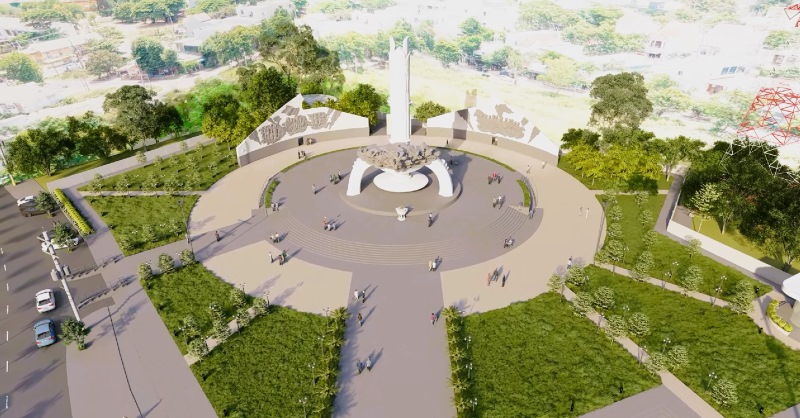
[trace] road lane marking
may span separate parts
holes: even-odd
[[[7,411],[9,402],[9,397],[10,396],[6,395],[5,404],[5,408]]]
[[[6,264],[4,264],[3,267],[4,267],[4,271],[7,271]]]
[[[9,341],[9,331],[6,331],[6,341]]]
[[[9,312],[9,305],[7,305],[6,313],[8,316]]]
[[[6,283],[6,290],[9,291],[9,283]]]
[[[9,368],[9,362],[7,359],[6,364],[6,372],[8,372]]]
[[[4,254],[3,249],[4,248],[0,247],[0,254]]]

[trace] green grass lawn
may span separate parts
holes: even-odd
[[[723,265],[707,257],[700,255],[690,259],[686,247],[658,233],[655,243],[650,250],[654,257],[653,267],[650,271],[650,276],[659,279],[665,279],[669,282],[680,284],[680,278],[684,271],[691,265],[696,265],[702,269],[704,279],[699,289],[700,293],[715,294],[715,288],[720,284],[723,274],[727,277],[722,286],[721,299],[730,299],[737,283],[741,280],[746,280],[751,282],[753,286],[759,286],[759,293],[764,295],[768,290],[768,286],[746,276],[734,269]],[[622,241],[627,248],[622,266],[632,269],[639,255],[644,251],[642,239],[646,231],[653,229],[654,223],[648,224],[644,229],[638,220],[639,208],[635,201],[635,197],[630,195],[620,195],[617,200],[623,211],[621,222],[623,233]],[[665,201],[666,195],[650,196],[643,209],[649,209],[655,218],[658,214]],[[665,273],[671,273],[672,277],[668,277]]]
[[[110,177],[102,180],[100,190],[117,190],[120,177],[128,178],[128,190],[165,190],[170,179],[175,179],[175,190],[205,191],[217,181],[238,167],[233,148],[230,152],[225,144],[214,144],[196,148],[183,154],[174,155],[164,159],[160,165],[154,161],[148,161],[149,164],[122,174]],[[151,176],[157,176],[158,180],[155,187],[144,187]],[[83,187],[79,190],[87,190],[91,189],[91,184]]]
[[[700,224],[700,219],[696,216],[692,218],[694,230],[699,232],[730,247],[742,252],[770,265],[779,269],[783,268],[783,262],[775,259],[761,251],[758,247],[738,232],[734,226],[728,225],[724,235],[722,232],[721,224],[714,219],[707,220],[702,223],[702,229],[697,229]],[[793,263],[789,271],[790,275],[800,273],[800,259]]]
[[[478,416],[486,417],[579,416],[658,385],[660,381],[645,370],[627,351],[598,332],[595,324],[583,317],[575,317],[567,301],[561,301],[559,295],[545,294],[534,299],[497,310],[465,317],[465,333],[473,337],[469,349],[474,368],[474,386],[478,399]],[[574,411],[569,410],[574,399],[575,405]],[[623,394],[618,393],[621,384],[624,390]]]
[[[76,174],[89,170],[130,157],[134,156],[138,150],[129,150],[116,154],[104,159],[96,159],[88,162],[63,169],[56,172],[52,176],[43,175],[35,178],[35,181],[38,183],[46,190],[47,183]],[[148,146],[148,150],[153,150],[178,141],[199,135],[197,133],[190,134],[181,136],[175,139],[165,140],[155,144]]]
[[[102,217],[125,255],[130,255],[171,243],[185,238],[186,224],[190,213],[199,196],[94,196],[86,198],[95,211]]]
[[[317,337],[325,328],[325,318],[318,315],[298,312],[287,308],[272,306],[269,314],[256,319],[239,333],[235,334],[197,363],[193,364],[191,368],[218,416],[259,417],[304,417],[304,409],[298,400],[305,397],[309,399],[307,408],[310,416],[314,397],[311,372],[307,364],[320,361],[321,353]]]
[[[198,319],[199,327],[203,334],[207,335],[211,329],[212,316],[208,308],[212,302],[218,302],[230,320],[235,310],[230,298],[230,293],[232,286],[217,277],[199,263],[196,263],[179,269],[174,272],[156,276],[146,282],[143,286],[173,338],[181,353],[185,354],[187,350],[186,340],[180,333],[182,322],[188,315],[193,315]]]
[[[579,170],[573,166],[564,158],[559,158],[558,167],[574,177],[591,190],[606,190],[614,187],[614,185],[609,182],[599,181],[595,181],[582,175],[581,170]],[[659,176],[655,182],[656,190],[668,190],[673,180],[673,177],[668,180],[663,176]],[[622,188],[627,190],[627,185]]]
[[[607,286],[613,289],[615,296],[615,307],[606,314],[624,315],[624,306],[629,307],[629,313],[641,312],[648,316],[651,333],[638,343],[647,347],[649,352],[664,349],[663,339],[670,338],[670,346],[681,345],[688,349],[689,367],[672,372],[682,381],[726,417],[735,418],[770,416],[800,402],[800,353],[789,348],[773,337],[758,333],[758,328],[747,315],[739,315],[729,310],[711,306],[707,303],[672,292],[647,283],[639,283],[597,267],[588,267],[586,271],[590,278],[581,291],[592,291],[600,286]],[[737,386],[738,403],[731,407],[721,407],[712,400],[707,390],[708,376],[711,371],[721,378],[731,379]],[[764,415],[759,414],[758,405],[764,406]]]

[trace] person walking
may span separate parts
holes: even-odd
[[[358,372],[358,374],[361,374],[363,370],[364,367],[362,362],[357,360],[356,365]]]
[[[433,217],[432,213],[429,213],[428,220],[428,227],[431,227],[433,223]]]
[[[315,184],[312,184],[312,191],[315,196],[317,194],[317,190]]]
[[[272,253],[270,251],[269,254],[271,264],[274,263],[274,257]]]
[[[367,370],[370,371],[371,371],[372,367],[372,363],[370,358],[369,355],[366,359],[365,364]]]
[[[367,292],[363,291],[362,290],[361,295],[362,304],[365,303],[366,299],[366,293]]]
[[[216,242],[220,242],[221,238],[218,232],[219,231],[215,231],[215,236]]]
[[[492,279],[492,275],[490,272],[487,276],[487,286],[490,286]]]
[[[361,326],[363,325],[363,317],[361,313],[359,312],[357,316],[357,319],[360,327]]]
[[[504,287],[506,282],[507,276],[507,274],[504,274],[502,277],[501,283],[501,287]]]
[[[573,260],[572,256],[570,256],[567,263],[567,269],[571,268],[573,264]]]
[[[359,298],[360,294],[358,290],[356,290],[358,289],[354,290],[354,299],[356,302]]]
[[[531,166],[528,164],[526,168],[526,174],[530,174]]]
[[[433,261],[431,260],[429,260],[428,265],[429,271],[433,271]]]
[[[431,321],[431,324],[434,325],[435,325],[436,317],[435,313],[431,313],[430,317]]]
[[[589,212],[589,208],[587,207],[585,211],[586,220],[587,218],[588,220]]]

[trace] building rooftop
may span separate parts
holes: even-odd
[[[97,39],[101,39],[100,35],[96,33],[87,33],[69,37],[35,43],[32,44],[23,50],[24,53],[31,53],[52,51],[86,44],[90,40]]]

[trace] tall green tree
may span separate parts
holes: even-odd
[[[578,80],[578,69],[575,61],[567,57],[560,57],[546,62],[547,70],[538,79],[557,87],[557,95],[561,89],[574,86]]]
[[[268,68],[262,64],[255,64],[248,67],[242,67],[237,70],[241,85],[241,93],[240,97],[247,105],[246,111],[251,114],[259,124],[265,120],[297,94],[297,85],[291,77],[278,71],[272,67]]]
[[[157,139],[165,129],[161,124],[163,115],[159,110],[160,102],[154,98],[155,93],[137,85],[129,85],[120,88],[114,92],[107,94],[103,104],[104,112],[112,114],[114,126],[122,133],[132,139],[132,143],[143,142],[150,138]]]
[[[375,90],[373,86],[366,84],[358,84],[354,89],[344,92],[339,100],[337,108],[341,111],[365,117],[369,120],[369,124],[373,126],[377,125],[378,121],[378,112],[382,106],[387,105],[387,98]]]
[[[460,59],[461,55],[459,48],[453,43],[448,41],[441,41],[436,44],[433,51],[433,55],[444,67],[448,67],[451,64],[457,63]]]
[[[47,0],[42,2],[25,2],[20,5],[22,12],[20,16],[21,21],[26,23],[38,30],[43,31],[49,30],[53,22],[76,23],[80,17],[84,16],[83,12],[77,5],[59,2],[52,0]]]
[[[486,27],[473,17],[470,17],[460,24],[459,27],[463,36],[478,36],[481,40],[485,40],[487,41],[493,39],[494,32]]]
[[[42,128],[34,128],[22,132],[8,146],[8,163],[10,172],[32,175],[43,173],[48,176],[52,174],[54,161],[59,158],[67,158],[72,155],[75,145],[64,130],[53,127]]]
[[[702,225],[705,220],[712,218],[717,211],[716,206],[721,196],[721,194],[716,183],[708,183],[703,186],[697,194],[693,198],[691,203],[695,211],[700,217],[700,225],[698,226],[698,230],[702,230]]]
[[[110,26],[106,26],[102,27],[99,27],[94,30],[96,34],[100,35],[100,39],[92,39],[87,42],[86,46],[89,52],[93,52],[102,50],[119,53],[118,48],[119,46],[125,38],[125,36],[122,32],[115,28]]]
[[[677,137],[664,140],[660,139],[654,139],[652,143],[653,148],[661,155],[665,173],[665,178],[669,179],[672,171],[675,166],[682,161],[690,160],[699,154],[705,144],[699,140],[693,140],[682,135]]]
[[[85,65],[87,72],[98,77],[114,73],[126,63],[126,59],[120,54],[116,52],[102,49],[89,53]]]
[[[593,81],[590,95],[595,101],[592,106],[590,124],[607,128],[618,126],[633,128],[638,128],[641,124],[653,111],[653,105],[647,97],[647,89],[644,84],[644,77],[638,73],[624,72],[622,73],[605,75],[597,78]]]
[[[38,63],[26,54],[18,52],[13,52],[0,56],[0,70],[5,70],[7,78],[24,82],[43,82],[43,76],[41,68]]]
[[[576,13],[560,7],[557,3],[547,0],[535,0],[519,4],[519,14],[516,26],[521,30],[561,30],[578,22],[580,18]]]
[[[144,71],[152,75],[158,73],[161,69],[165,68],[165,62],[163,57],[165,49],[157,39],[148,37],[143,37],[135,40],[132,44],[132,54],[138,66]]]
[[[203,106],[203,118],[202,122],[203,134],[209,137],[222,141],[233,143],[241,142],[250,132],[241,132],[237,130],[239,123],[239,118],[243,110],[237,98],[231,94],[225,93],[210,98]]]
[[[100,158],[108,158],[113,150],[125,150],[130,143],[129,138],[110,126],[105,125],[99,117],[92,112],[87,112],[81,117],[75,117],[71,116],[67,117],[67,132],[71,140],[75,143],[77,152],[84,156],[94,156]]]
[[[229,31],[215,34],[204,41],[200,50],[203,55],[207,58],[212,55],[214,60],[220,64],[224,64],[235,60],[241,63],[247,63],[247,57],[253,54],[255,47],[255,42],[258,35],[258,27],[253,27],[237,26]]]
[[[680,90],[678,84],[667,75],[660,74],[655,76],[646,84],[648,91],[648,99],[653,103],[654,111],[657,116],[661,116],[666,112],[676,112],[683,111],[689,108],[691,100],[687,94]]]

